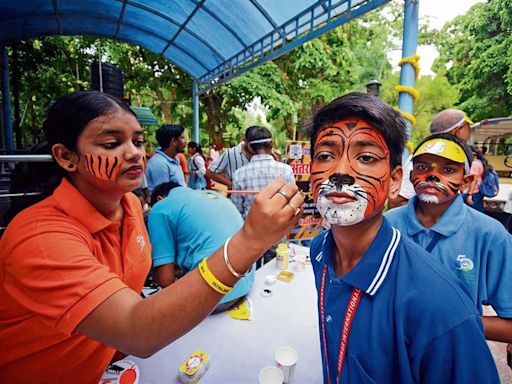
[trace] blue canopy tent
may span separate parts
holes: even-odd
[[[390,0],[144,0],[0,0],[0,56],[4,129],[7,149],[13,149],[11,108],[9,94],[8,60],[6,46],[20,40],[25,40],[48,35],[90,35],[116,39],[139,45],[168,59],[193,77],[194,140],[199,142],[199,94],[215,87],[267,61],[271,60],[336,27],[384,4]],[[403,57],[411,56],[416,51],[418,23],[418,0],[405,0],[405,12]],[[405,88],[414,86],[415,70],[412,65],[403,65],[401,83],[405,86],[400,95],[399,107],[408,114],[412,114],[412,95]]]

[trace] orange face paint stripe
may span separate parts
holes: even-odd
[[[314,152],[316,153],[318,147],[329,142],[338,142],[340,155],[344,160],[340,160],[335,164],[315,164],[315,160],[313,157],[312,168],[311,186],[315,202],[318,197],[320,186],[329,176],[337,172],[337,168],[341,161],[344,161],[344,171],[351,175],[366,192],[366,199],[368,203],[365,214],[365,218],[373,211],[377,209],[386,198],[387,182],[391,173],[389,168],[390,154],[389,149],[385,140],[381,133],[369,123],[363,119],[356,117],[341,120],[323,127],[322,131],[318,133],[314,146]],[[377,173],[371,172],[369,174],[355,164],[349,156],[352,146],[356,142],[365,140],[373,141],[384,150],[384,156],[381,156],[376,153],[374,155],[381,160],[386,160],[388,164],[387,169],[382,169],[383,173]]]

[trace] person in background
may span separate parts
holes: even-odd
[[[214,161],[207,169],[206,174],[207,177],[216,182],[226,185],[228,189],[232,189],[232,179],[234,174],[237,169],[249,163],[249,160],[252,155],[247,145],[246,141],[242,141],[241,143],[223,152],[218,159]],[[245,138],[248,131],[255,127],[248,127],[245,133]]]
[[[267,128],[254,126],[248,129],[246,133],[247,148],[252,154],[249,164],[243,166],[236,170],[232,179],[232,191],[260,191],[273,180],[279,178],[288,183],[294,183],[295,180],[292,168],[287,164],[276,161],[272,155],[273,146],[271,133]],[[245,219],[250,209],[255,198],[255,194],[232,193],[231,200]]]
[[[69,382],[71,377],[88,384],[98,382],[117,349],[124,353],[146,358],[189,331],[210,313],[263,252],[300,219],[282,200],[280,192],[292,196],[292,203],[299,207],[304,203],[296,186],[277,180],[260,193],[242,228],[234,234],[224,252],[222,247],[176,283],[144,299],[139,295],[151,265],[151,248],[138,199],[130,192],[140,185],[145,166],[144,138],[142,128],[130,108],[106,93],[79,91],[63,97],[51,105],[44,127],[55,163],[53,170],[62,180],[50,197],[20,212],[8,226],[0,241],[0,342],[2,349],[0,359],[0,383]]]
[[[147,178],[146,177],[144,173],[141,184],[139,188],[140,188],[143,194],[144,197],[144,201],[148,206],[150,202],[150,196],[148,188]]]
[[[206,179],[204,177],[206,173],[205,158],[200,145],[194,141],[188,143],[188,152],[190,156],[188,167],[190,171],[188,182],[188,186],[193,189],[202,190],[206,189],[207,185]]]
[[[434,116],[430,124],[430,128],[431,134],[444,133],[450,134],[457,137],[466,143],[470,139],[471,127],[474,124],[464,111],[453,109],[445,109]],[[414,188],[410,180],[410,175],[412,168],[412,158],[410,155],[404,163],[403,170],[403,177],[401,189],[398,197],[390,200],[388,204],[390,209],[404,205],[414,196]],[[412,152],[413,148],[409,150]]]
[[[148,203],[146,201],[146,196],[144,190],[141,188],[137,188],[132,191],[132,193],[139,199],[142,209],[144,222],[147,226],[149,215],[150,207]]]
[[[180,125],[166,125],[161,126],[156,132],[156,139],[159,145],[154,154],[147,163],[146,174],[148,189],[150,193],[156,185],[166,182],[175,182],[183,186],[186,186],[184,173],[176,155],[184,150],[185,144],[184,128]]]
[[[212,162],[216,161],[220,156],[220,152],[221,146],[217,144],[213,144],[210,146],[209,153],[209,160]]]
[[[470,172],[471,160],[471,150],[463,141],[452,135],[447,134],[431,135],[420,143],[413,154],[414,167],[410,177],[417,195],[406,206],[388,211],[386,217],[392,225],[427,251],[453,275],[465,284],[476,309],[482,314],[482,305],[491,305],[499,316],[482,316],[486,339],[512,343],[512,253],[512,238],[498,221],[486,215],[469,208],[464,204],[461,194],[472,182],[474,177]]]
[[[311,189],[316,206],[324,219],[331,225],[331,229],[316,236],[312,242],[310,252],[318,295],[318,307],[324,383],[442,383],[499,383],[495,365],[483,336],[480,316],[459,282],[433,260],[426,251],[405,237],[382,216],[386,198],[398,196],[402,177],[401,160],[405,137],[405,125],[399,113],[378,98],[367,94],[351,93],[334,100],[316,113],[311,130]]]
[[[180,149],[176,155],[177,160],[178,159],[180,167],[181,167],[183,172],[185,176],[189,175],[189,171],[188,162],[186,157],[184,153],[184,148],[185,147],[181,148]]]
[[[486,170],[485,161],[480,153],[475,149],[477,148],[471,147],[472,155],[472,160],[470,173],[473,175],[473,179],[471,183],[468,187],[468,190],[465,196],[465,202],[470,206],[480,212],[484,211],[483,201],[484,197],[479,188]]]
[[[195,191],[180,186],[175,183],[165,183],[155,187],[152,197],[152,208],[149,218],[148,228],[152,247],[153,275],[157,283],[163,288],[175,283],[177,274],[184,275],[196,268],[203,259],[209,257],[243,226],[243,219],[231,202],[219,193],[212,191]],[[244,277],[240,279],[229,293],[222,298],[215,312],[219,312],[228,309],[243,297],[248,294],[254,282],[255,270],[254,265]]]
[[[507,217],[505,222],[505,226],[507,230],[511,235],[512,233],[512,190],[511,188],[508,195],[507,200],[503,209],[503,212],[507,214]]]

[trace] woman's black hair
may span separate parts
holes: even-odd
[[[65,145],[69,150],[76,150],[76,146],[79,136],[87,125],[94,119],[100,116],[112,114],[121,109],[136,116],[129,106],[109,94],[96,91],[78,91],[69,94],[59,99],[51,106],[43,126],[50,147],[58,143]]]
[[[392,169],[401,164],[403,150],[406,139],[405,126],[404,121],[399,112],[394,109],[377,97],[362,93],[354,92],[337,98],[332,101],[317,112],[313,119],[313,123],[308,132],[311,139],[311,156],[314,156],[314,145],[318,135],[329,123],[333,123],[345,118],[358,117],[370,123],[382,134],[390,152],[390,165]]]
[[[470,146],[465,142],[458,137],[454,135],[447,133],[438,133],[429,136],[425,138],[418,144],[413,152],[413,156],[421,145],[426,142],[436,138],[448,140],[456,143],[462,148],[465,153],[469,166],[471,166],[473,155],[473,153]]]
[[[88,124],[97,117],[112,114],[121,109],[136,116],[134,112],[125,104],[108,94],[95,91],[78,91],[69,94],[57,100],[50,108],[43,126],[48,141],[36,145],[31,149],[30,154],[52,154],[51,150],[53,145],[59,143],[64,145],[70,150],[76,151],[76,146],[80,135]],[[13,199],[7,215],[9,221],[19,212],[51,195],[67,172],[55,162],[50,163],[19,163],[11,177],[10,193],[21,193],[40,192],[38,196],[26,196]]]
[[[205,158],[204,154],[202,150],[201,145],[196,142],[192,141],[189,141],[187,145],[188,147],[196,149],[196,152],[200,154],[203,158]]]

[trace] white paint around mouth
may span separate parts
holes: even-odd
[[[431,194],[425,193],[421,193],[418,197],[420,200],[426,203],[437,204],[439,204],[439,198],[436,196]]]
[[[325,188],[319,187],[322,189],[319,193],[316,204],[317,208],[324,219],[331,225],[350,226],[358,223],[364,220],[364,214],[366,210],[367,204],[366,193],[360,186],[356,184],[349,186],[343,186],[343,191],[351,195],[353,195],[356,200],[343,204],[335,204],[325,197],[326,194],[336,191],[335,186],[327,180],[322,183]],[[354,193],[356,191],[364,196],[360,196]]]

